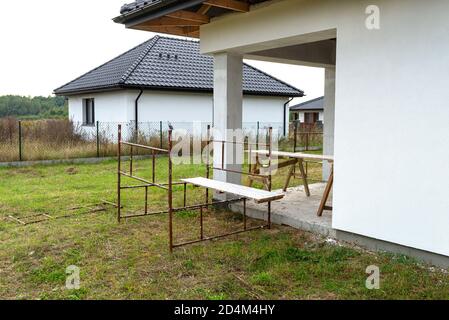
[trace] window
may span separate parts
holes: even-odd
[[[93,97],[88,99],[83,99],[83,124],[87,126],[93,126],[95,123],[95,105]]]
[[[305,115],[304,122],[308,124],[314,124],[319,121],[319,113],[317,112],[306,112]]]

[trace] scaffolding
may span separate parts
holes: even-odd
[[[238,145],[239,144],[247,145],[251,148],[255,145],[245,142],[218,140],[211,139],[211,125],[207,127],[206,177],[207,181],[213,182],[210,178],[211,170],[229,172],[267,179],[267,185],[268,191],[264,191],[247,187],[240,188],[247,188],[245,196],[240,196],[238,191],[228,192],[238,197],[230,199],[209,201],[210,188],[220,192],[220,190],[210,187],[189,182],[189,178],[182,181],[174,181],[173,176],[173,156],[172,152],[173,146],[173,128],[170,124],[168,132],[168,148],[166,149],[152,147],[150,146],[127,142],[122,139],[122,128],[120,124],[118,127],[118,135],[117,158],[118,162],[117,179],[117,218],[119,223],[124,219],[157,215],[168,214],[168,227],[169,247],[170,253],[175,248],[202,242],[221,238],[245,232],[271,228],[271,201],[279,199],[284,196],[277,194],[271,192],[272,184],[271,178],[272,162],[272,128],[269,128],[267,147],[269,151],[268,158],[268,176],[252,172],[251,169],[247,172],[229,169],[225,167],[225,150],[226,144]],[[204,209],[214,206],[221,205],[227,205],[240,202],[243,203],[243,229],[215,236],[206,237],[204,233]],[[173,224],[174,213],[186,210],[199,210],[200,214],[199,224],[200,232],[198,239],[181,243],[174,243]],[[268,219],[267,223],[261,226],[253,227],[249,228],[247,224],[247,200],[253,198],[248,195],[248,191],[257,191],[266,193],[266,197],[258,202],[268,202]],[[135,189],[142,188],[145,190],[145,204],[143,213],[122,214],[122,206],[121,191],[125,189]],[[145,179],[136,175],[134,168],[134,152],[139,149],[143,149],[151,152],[152,173],[151,180]],[[167,192],[167,209],[161,211],[149,212],[149,205],[148,196],[149,188],[156,188],[161,189]],[[187,206],[187,186],[190,184],[200,187],[205,187],[205,202],[200,204],[191,205]],[[156,182],[156,160],[161,155],[165,155],[168,159],[168,182],[164,183],[160,183]],[[221,153],[222,159],[221,168],[210,164],[210,143],[221,144]],[[174,207],[173,202],[173,186],[183,186],[183,207]],[[127,145],[130,149],[129,164],[129,172],[122,171],[122,147]],[[122,185],[122,177],[126,177],[137,181],[141,183],[140,185]],[[237,185],[225,184],[232,187],[237,187]]]

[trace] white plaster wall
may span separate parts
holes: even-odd
[[[449,89],[449,22],[447,18],[449,0],[377,0],[373,1],[347,0],[287,0],[272,4],[268,3],[246,14],[237,14],[219,19],[201,28],[201,44],[203,52],[232,51],[245,53],[255,49],[266,48],[324,38],[334,29],[338,35],[337,47],[335,124],[335,176],[333,226],[339,229],[449,256],[449,198],[448,194],[449,168],[447,161],[449,157]],[[373,3],[381,8],[381,30],[365,29],[365,8]]]
[[[140,100],[139,101],[139,121],[144,122],[162,121],[181,122],[190,122],[194,121],[207,122],[211,122],[213,105],[213,98],[211,94],[181,92],[159,91],[145,91]]]
[[[166,91],[152,91],[146,90],[139,100],[139,122],[157,122],[161,121],[182,122],[212,122],[213,114],[213,97],[211,93],[197,93]],[[95,117],[96,121],[105,122],[126,122],[135,120],[135,100],[139,94],[139,90],[122,90],[118,91],[73,96],[69,97],[69,116],[74,122],[83,122],[82,100],[88,98],[95,98]],[[283,104],[289,100],[284,97],[270,97],[245,95],[243,102],[243,122],[256,122],[283,123]]]
[[[278,137],[283,136],[284,126],[284,104],[290,99],[279,97],[245,96],[243,100],[243,121],[247,129],[255,129],[257,126],[257,121],[261,122],[261,126],[265,127],[269,125],[273,126],[273,136]],[[288,108],[287,106],[286,123],[286,135],[288,135],[289,127],[289,119]]]
[[[98,93],[70,96],[68,100],[69,108],[69,117],[72,121],[82,123],[83,121],[83,99],[91,98],[95,98],[95,120],[102,122],[126,122],[133,119],[134,110],[130,92],[126,91],[114,91],[110,92]]]

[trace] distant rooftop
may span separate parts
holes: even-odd
[[[56,95],[71,95],[89,92],[96,92],[128,88],[147,89],[176,90],[199,92],[213,92],[213,57],[200,54],[199,42],[195,41],[156,36],[125,53],[55,90]],[[244,64],[243,71],[243,90],[245,94],[290,97],[302,97],[304,92],[249,65]]]
[[[304,102],[290,107],[290,111],[298,111],[317,110],[324,110],[324,97],[320,97],[315,99]]]

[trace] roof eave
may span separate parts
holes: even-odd
[[[198,4],[200,4],[205,0],[191,0],[187,1],[175,0],[167,0],[167,1],[156,3],[150,4],[145,7],[123,14],[117,17],[113,18],[113,21],[117,23],[123,24],[127,27],[131,27],[134,25],[150,20],[162,17],[168,14],[176,11],[183,10]]]
[[[72,90],[55,90],[54,94],[58,96],[71,96],[85,94],[97,93],[106,92],[124,89],[143,89],[150,90],[173,91],[191,92],[202,93],[212,93],[214,89],[210,88],[204,88],[182,87],[153,86],[131,85],[123,84],[121,85],[116,85],[112,86],[91,88]],[[296,97],[301,97],[305,96],[301,92],[295,93],[271,92],[256,91],[244,90],[243,93],[245,95],[262,96],[281,97],[289,98]]]

